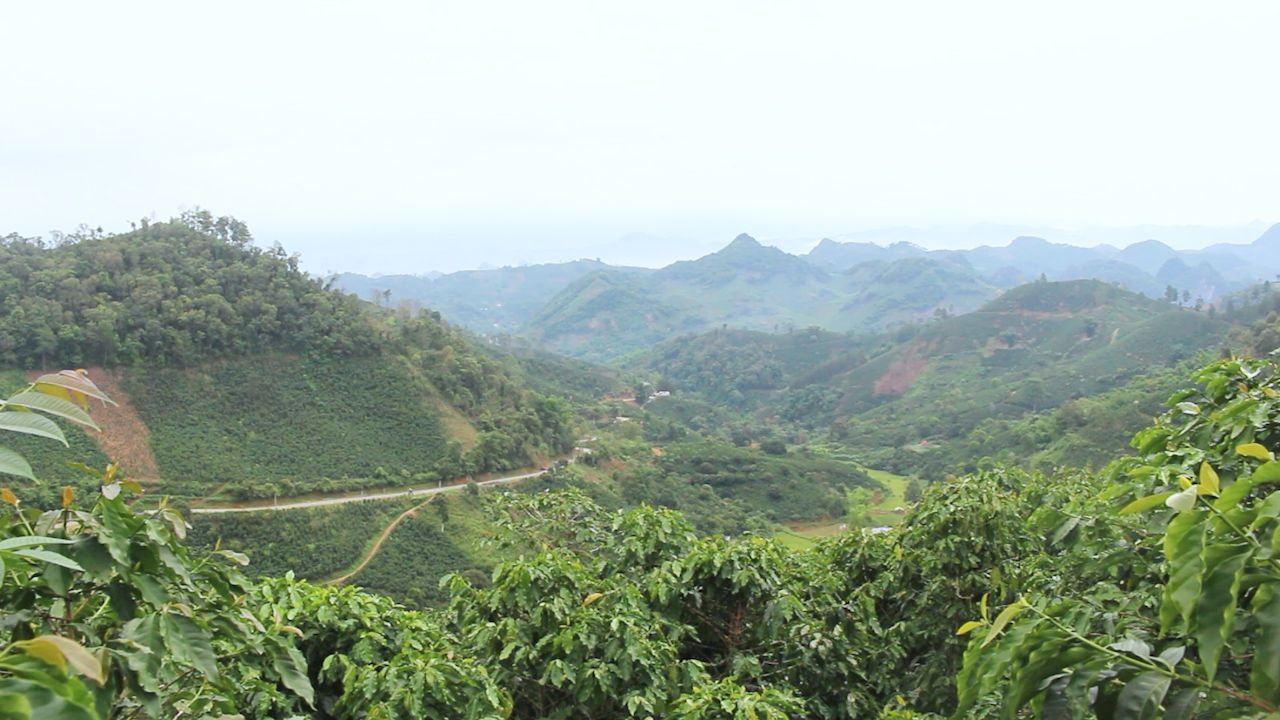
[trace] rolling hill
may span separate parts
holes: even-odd
[[[976,311],[874,337],[836,334],[815,329],[781,334],[717,331],[667,342],[633,362],[667,379],[673,388],[736,409],[814,429],[830,429],[832,439],[879,467],[909,470],[973,461],[967,438],[992,421],[1006,422],[1055,409],[1074,399],[1097,396],[1174,365],[1222,342],[1230,323],[1207,312],[1197,312],[1149,299],[1096,280],[1035,283],[1012,289]]]
[[[928,319],[936,312],[958,313],[972,310],[997,292],[961,260],[910,258],[870,261],[845,272],[830,272],[742,234],[722,250],[696,260],[677,263],[644,276],[623,276],[604,270],[579,280],[560,292],[526,327],[523,333],[556,351],[600,361],[611,360],[683,334],[725,327],[775,332],[791,328],[816,326],[840,332],[878,330]]]
[[[257,248],[241,222],[197,213],[118,235],[77,237],[56,246],[11,236],[0,244],[0,363],[5,390],[20,388],[25,370],[82,366],[120,397],[121,409],[104,415],[107,427],[97,453],[84,454],[85,442],[77,435],[68,451],[45,444],[32,449],[34,463],[45,481],[74,481],[64,462],[118,460],[129,475],[183,496],[264,497],[329,489],[422,482],[526,465],[572,446],[572,412],[564,402],[530,389],[525,379],[549,370],[540,386],[553,392],[571,375],[583,395],[616,380],[595,379],[580,367],[564,369],[549,361],[518,360],[496,348],[486,348],[433,315],[383,312],[305,275],[284,251]]]
[[[450,321],[477,332],[490,333],[511,333],[517,331],[542,309],[558,292],[583,277],[605,269],[625,275],[644,275],[649,270],[607,265],[596,260],[583,259],[569,262],[466,271],[430,276],[401,275],[367,276],[354,273],[340,273],[333,278],[337,288],[393,309],[406,302],[438,311]]]

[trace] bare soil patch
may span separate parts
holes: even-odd
[[[102,432],[89,432],[107,456],[121,467],[129,478],[141,483],[154,482],[160,479],[159,469],[149,444],[149,430],[124,390],[117,372],[97,367],[86,369],[90,379],[119,405],[113,406],[95,402],[90,412],[95,422],[102,428]]]
[[[909,347],[897,358],[883,375],[877,379],[872,391],[876,395],[903,395],[915,380],[928,366],[928,357],[931,347],[924,342],[917,342]]]

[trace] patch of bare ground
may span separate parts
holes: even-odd
[[[888,369],[876,382],[873,388],[874,395],[903,395],[915,380],[928,366],[928,355],[932,348],[927,343],[917,342],[908,347],[891,365]]]
[[[95,422],[103,429],[99,432],[88,431],[108,457],[123,469],[127,477],[141,483],[158,481],[160,477],[158,466],[149,444],[149,430],[124,390],[116,372],[98,367],[86,368],[90,379],[118,404],[114,406],[94,402],[90,412]]]

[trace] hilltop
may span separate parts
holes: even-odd
[[[564,451],[572,444],[571,411],[563,402],[529,388],[528,376],[539,375],[541,388],[555,393],[567,376],[590,377],[582,368],[562,369],[544,358],[516,358],[481,345],[431,312],[393,313],[373,307],[306,275],[282,249],[257,248],[243,223],[196,212],[167,223],[147,223],[127,234],[74,237],[54,246],[10,235],[0,246],[0,361],[6,390],[18,387],[29,369],[88,366],[91,376],[116,390],[122,402],[116,423],[129,430],[129,446],[104,444],[86,456],[94,440],[76,435],[71,450],[32,447],[34,465],[46,480],[71,479],[64,460],[118,459],[129,474],[180,495],[244,497],[448,479],[470,473],[518,467]],[[602,378],[596,387],[611,387],[617,379]],[[590,393],[592,383],[577,382],[579,392]]]

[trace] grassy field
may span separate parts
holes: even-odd
[[[910,477],[881,470],[863,467],[866,474],[882,484],[887,490],[873,494],[873,502],[869,509],[873,527],[893,527],[901,523],[906,513],[894,512],[895,508],[908,506],[903,496]],[[821,521],[788,523],[780,527],[775,536],[782,544],[792,549],[801,550],[811,547],[821,538],[835,536],[848,531],[846,520],[842,518]]]
[[[869,510],[873,521],[873,526],[896,526],[904,519],[905,513],[893,511],[899,507],[907,508],[907,504],[904,497],[905,490],[910,478],[881,470],[866,468],[867,474],[884,485],[889,491],[879,494],[879,502],[874,503]]]

